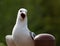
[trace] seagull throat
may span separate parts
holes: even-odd
[[[21,13],[21,17],[24,19],[25,18],[25,14],[23,13]]]

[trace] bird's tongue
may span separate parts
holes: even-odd
[[[22,12],[21,16],[24,20],[25,17],[25,14],[23,13]]]

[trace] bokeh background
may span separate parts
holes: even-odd
[[[48,33],[54,35],[56,38],[56,46],[60,46],[60,0],[0,0],[0,46],[7,46],[5,40],[5,36],[12,33],[12,30],[16,20],[18,10],[23,7],[24,9],[25,7],[28,11],[28,25],[29,29],[37,34],[44,33]]]

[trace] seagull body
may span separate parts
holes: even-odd
[[[30,33],[30,31],[27,26],[27,10],[23,8],[22,8],[20,9],[19,9],[17,17],[16,23],[13,29],[12,34],[13,35],[7,35],[6,37],[6,41],[8,46],[34,46],[34,40],[32,38],[34,37],[33,33]]]

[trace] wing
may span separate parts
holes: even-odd
[[[34,32],[33,32],[30,32],[30,35],[33,40],[36,35]]]
[[[6,38],[6,42],[8,46],[16,46],[13,40],[13,39],[12,35],[8,35],[4,38]]]

